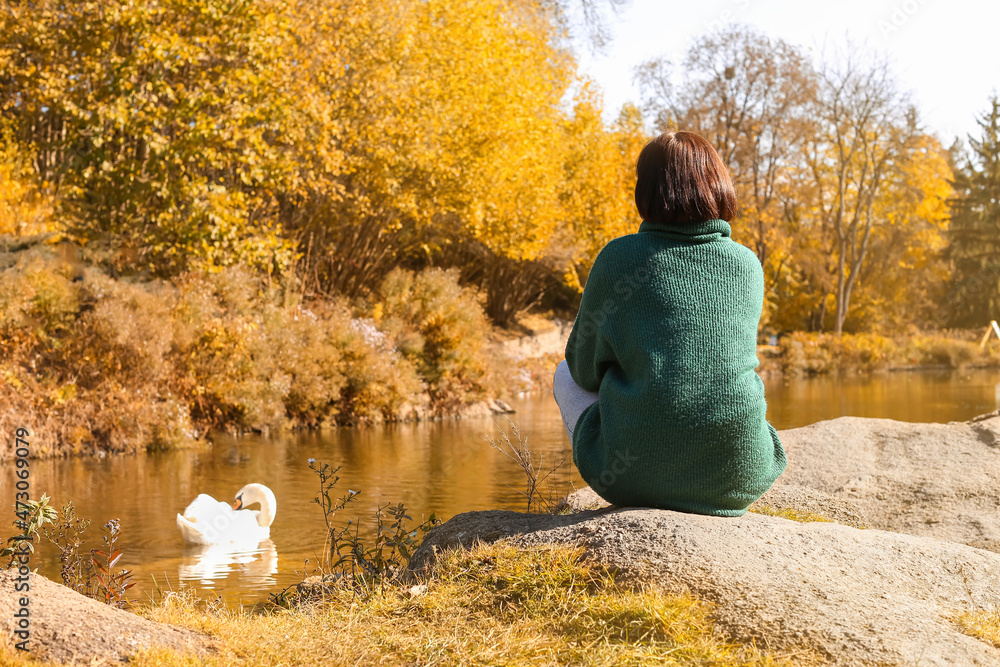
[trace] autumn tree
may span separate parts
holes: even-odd
[[[561,258],[567,284],[582,290],[591,265],[603,246],[616,237],[636,232],[640,221],[634,204],[635,160],[648,138],[643,130],[641,114],[635,106],[625,105],[616,121],[609,129],[602,120],[603,110],[600,95],[588,86],[579,92],[571,117],[564,124],[563,181],[560,194],[560,201],[566,223],[557,229],[557,241],[563,254]]]
[[[953,193],[951,183],[952,173],[945,151],[933,136],[918,131],[902,148],[893,169],[889,170],[883,193],[876,201],[873,213],[879,222],[873,226],[869,243],[869,258],[860,268],[851,303],[851,329],[898,331],[909,325],[935,328],[945,324],[941,308],[950,273],[944,257],[949,216],[949,201]]]
[[[919,132],[915,112],[900,92],[886,61],[867,62],[853,52],[840,62],[824,64],[819,73],[819,91],[813,108],[816,121],[807,145],[807,163],[813,179],[819,231],[829,240],[829,250],[834,280],[834,333],[840,334],[850,310],[852,294],[868,258],[873,229],[887,221],[878,208],[879,201],[891,186],[893,172],[899,168],[901,156],[910,149]],[[826,310],[825,294],[819,309]]]
[[[505,323],[526,304],[522,287],[529,272],[545,254],[561,217],[557,193],[562,180],[562,126],[566,115],[559,104],[573,78],[571,57],[559,48],[550,17],[530,6],[496,0],[398,0],[389,3],[364,0],[339,0],[329,3],[307,2],[301,10],[304,40],[309,41],[307,70],[318,71],[338,124],[337,143],[345,159],[339,197],[307,204],[293,231],[305,249],[307,273],[318,291],[355,295],[369,290],[392,265],[409,260],[462,266],[465,280],[479,284],[487,294],[487,308],[496,323]]]
[[[0,113],[15,126],[16,138],[33,149],[37,177],[52,186],[79,236],[107,242],[116,252],[115,265],[147,268],[169,274],[194,265],[208,269],[239,261],[280,270],[290,260],[290,245],[280,236],[276,193],[295,190],[303,181],[307,117],[298,110],[294,67],[296,46],[280,1],[226,3],[221,0],[166,0],[154,3],[128,3],[115,0],[41,0],[32,3],[0,2]]]
[[[435,161],[451,172],[443,181],[448,184],[442,210],[454,213],[461,222],[461,235],[471,242],[473,265],[483,267],[477,281],[486,293],[486,311],[496,323],[506,324],[531,301],[535,286],[528,280],[548,251],[552,239],[563,220],[558,195],[563,178],[562,157],[565,147],[561,131],[565,115],[559,104],[573,80],[573,62],[568,53],[556,49],[550,22],[542,15],[526,10],[513,14],[500,13],[496,2],[480,0],[481,8],[472,12],[465,2],[462,10],[439,8],[438,20],[446,12],[455,32],[445,38],[452,58],[440,52],[438,43],[426,45],[430,53],[436,53],[428,84],[436,104],[435,117],[447,121],[443,128]]]
[[[951,174],[939,143],[923,131],[906,97],[899,92],[887,65],[856,52],[841,60],[813,61],[795,47],[749,28],[736,26],[705,35],[693,44],[679,67],[659,58],[642,65],[637,75],[643,87],[646,108],[661,129],[687,129],[708,137],[730,167],[741,199],[741,211],[734,225],[734,237],[753,249],[764,267],[766,296],[762,325],[774,330],[823,329],[831,319],[833,331],[841,332],[854,307],[860,308],[852,328],[895,328],[927,319],[947,274],[941,257]]]
[[[949,254],[955,270],[953,289],[949,292],[947,306],[952,310],[955,323],[966,326],[983,326],[992,319],[1000,319],[1000,97],[994,95],[990,101],[990,109],[977,120],[981,131],[980,138],[968,137],[971,154],[962,161],[955,174],[955,186],[956,194],[949,236]]]
[[[678,72],[670,62],[659,57],[641,66],[636,74],[643,88],[646,108],[660,130],[675,129],[691,130],[708,138],[731,169],[740,198],[741,210],[734,231],[757,255],[764,267],[766,288],[769,294],[788,263],[789,240],[783,215],[781,192],[788,185],[797,166],[798,152],[810,123],[809,115],[816,90],[816,76],[808,59],[795,47],[779,39],[773,39],[749,27],[736,26],[706,34],[692,44]]]

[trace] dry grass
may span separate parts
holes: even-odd
[[[448,555],[439,564],[426,592],[412,597],[403,588],[362,603],[347,593],[313,610],[256,614],[223,611],[217,616],[194,611],[189,600],[179,596],[147,613],[151,618],[206,631],[222,640],[229,655],[219,656],[218,665],[234,660],[258,665],[335,663],[344,664],[606,664],[625,665],[668,664],[755,665],[780,664],[755,648],[731,645],[713,631],[709,606],[690,598],[665,596],[649,591],[629,591],[618,588],[607,575],[581,562],[579,551],[564,549],[519,550],[503,543]],[[185,664],[169,653],[148,653],[135,661],[140,665]]]
[[[619,588],[605,572],[584,562],[579,551],[563,547],[523,550],[499,543],[445,556],[439,562],[426,592],[412,595],[404,587],[362,602],[345,591],[320,605],[298,610],[232,610],[200,604],[188,594],[170,594],[162,603],[141,612],[145,617],[209,633],[221,643],[220,654],[202,659],[161,650],[142,652],[133,662],[140,666],[187,665],[313,665],[317,664],[458,665],[712,665],[727,666],[819,664],[815,656],[769,654],[753,646],[732,644],[715,631],[710,606],[695,599]],[[12,658],[9,664],[28,666],[38,664]]]
[[[962,631],[967,634],[994,646],[1000,649],[1000,606],[990,610],[981,610],[962,614],[957,620]]]
[[[773,516],[804,523],[809,522],[835,522],[834,520],[822,515],[808,512],[804,512],[790,508],[777,508],[766,505],[755,505],[748,511],[767,516]]]
[[[14,649],[12,644],[4,642],[0,642],[0,665],[7,667],[48,667],[59,664],[55,663],[41,661],[30,658],[24,652]]]

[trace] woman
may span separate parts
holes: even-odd
[[[566,349],[566,358],[555,371],[554,393],[573,443],[573,459],[585,481],[610,503],[621,506],[647,506],[721,516],[741,516],[786,468],[785,454],[774,428],[767,422],[763,383],[757,375],[756,336],[763,303],[763,269],[753,252],[732,240],[729,222],[736,214],[737,197],[728,171],[709,141],[692,132],[660,134],[643,148],[637,162],[636,205],[642,220],[637,232],[611,241],[595,259]]]

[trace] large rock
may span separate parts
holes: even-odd
[[[20,610],[19,597],[28,596],[29,634],[29,655],[42,660],[63,663],[102,664],[109,662],[123,662],[142,648],[160,647],[198,654],[215,652],[214,641],[196,632],[151,621],[96,601],[34,573],[28,574],[29,593],[15,592],[15,585],[18,575],[16,570],[0,570],[0,624],[8,638],[17,643],[22,640],[12,634],[18,627],[15,616]]]
[[[740,518],[719,518],[648,509],[610,507],[588,487],[568,496],[557,515],[529,515],[500,511],[462,514],[432,531],[410,561],[413,569],[425,568],[437,550],[506,538],[525,546],[547,543],[583,545],[588,555],[615,569],[623,579],[652,584],[667,591],[685,591],[717,604],[715,618],[735,638],[770,646],[817,649],[837,665],[1000,665],[1000,650],[961,633],[954,619],[964,611],[992,609],[1000,598],[1000,555],[990,552],[1000,550],[1000,414],[994,413],[965,423],[915,424],[878,419],[842,418],[780,433],[790,465],[779,481],[751,510],[792,510],[795,515],[817,514],[837,522],[801,523],[751,512]],[[881,530],[858,530],[867,524]]]
[[[619,578],[647,583],[669,592],[687,592],[716,604],[715,619],[734,639],[780,648],[810,648],[827,656],[834,665],[999,665],[1000,650],[960,632],[953,619],[963,611],[991,607],[1000,597],[1000,554],[931,538],[855,528],[828,522],[803,523],[753,513],[737,518],[710,517],[662,510],[608,509],[559,515],[532,515],[506,511],[471,512],[459,515],[431,531],[409,564],[418,571],[433,561],[435,551],[508,537],[517,545],[528,546],[551,543],[583,546],[589,556],[617,570]]]
[[[933,537],[995,549],[1000,542],[1000,415],[993,413],[969,422],[941,424],[923,424],[899,422],[891,420],[845,417],[779,433],[790,461],[788,468],[779,481],[815,489],[856,504],[875,528]]]

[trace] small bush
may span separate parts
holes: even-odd
[[[90,521],[77,515],[72,502],[65,503],[61,512],[48,505],[48,497],[43,495],[40,501],[28,503],[36,518],[31,531],[34,539],[39,534],[59,550],[59,570],[64,585],[78,593],[121,609],[130,606],[125,592],[135,585],[130,570],[115,567],[122,556],[122,551],[116,546],[122,531],[118,519],[111,519],[102,527],[104,548],[91,550],[85,554],[82,549],[85,542],[83,535],[90,526]],[[36,519],[40,516],[46,517],[41,522]]]
[[[426,388],[421,379],[415,362],[397,349],[391,337],[375,326],[372,320],[365,318],[349,318],[345,311],[335,318],[339,323],[334,329],[333,334],[343,357],[347,383],[338,405],[341,423],[374,422],[393,419],[402,409],[404,405],[419,401]]]
[[[43,339],[61,334],[73,323],[80,306],[80,288],[70,280],[63,264],[50,247],[40,247],[20,254],[12,265],[0,272],[0,328],[6,336],[16,336],[19,330],[33,333]]]
[[[426,383],[433,407],[440,412],[449,411],[485,395],[489,364],[486,343],[490,329],[482,308],[474,292],[459,285],[459,271],[432,268],[418,274],[402,269],[394,269],[385,279],[381,288],[381,303],[376,305],[374,323],[392,334],[400,351],[416,365],[422,380]]]
[[[977,361],[982,354],[977,344],[967,341],[959,340],[937,336],[915,336],[905,342],[903,349],[903,356],[913,364],[928,364],[943,365],[951,367],[960,367]]]
[[[347,316],[338,309],[331,317],[321,319],[309,310],[297,305],[285,308],[271,303],[262,309],[259,329],[254,332],[251,354],[258,373],[271,378],[273,386],[280,391],[280,401],[286,416],[294,424],[309,427],[317,427],[333,421],[339,410],[338,404],[348,383],[349,370],[345,368],[344,349],[339,343],[339,330]]]
[[[833,354],[827,345],[823,345],[823,340],[816,336],[796,332],[786,336],[782,343],[781,364],[782,370],[791,374],[801,374],[812,375],[830,372],[835,367]]]
[[[348,490],[336,501],[334,495],[340,468],[308,459],[308,467],[317,475],[319,491],[313,500],[322,510],[327,531],[319,568],[321,573],[314,589],[304,584],[298,587],[299,595],[291,596],[287,590],[271,598],[279,605],[286,606],[307,601],[316,596],[324,597],[333,588],[346,589],[367,598],[376,594],[383,595],[393,590],[405,573],[408,562],[424,535],[439,522],[433,514],[420,524],[414,525],[403,504],[394,505],[390,504],[376,506],[372,523],[371,537],[362,536],[360,522],[349,520],[343,523],[336,522],[336,515],[354,501],[360,491]]]
[[[114,280],[95,271],[89,271],[84,282],[83,299],[88,308],[77,312],[76,330],[71,351],[64,361],[73,364],[86,387],[93,387],[112,376],[123,385],[138,387],[158,382],[166,372],[167,356],[173,346],[170,307],[175,298],[170,286],[160,283],[138,285],[122,280]]]

